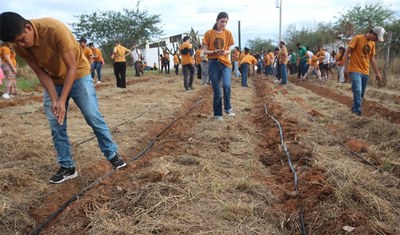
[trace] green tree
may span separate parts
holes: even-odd
[[[293,24],[288,26],[285,35],[286,40],[287,39],[287,43],[288,48],[295,48],[295,43],[300,43],[305,46],[310,48],[311,50],[315,50],[321,47],[325,44],[329,43],[334,42],[337,37],[336,32],[332,23],[319,23],[315,26],[309,26],[307,27],[303,26],[301,30],[297,30],[296,25]]]
[[[275,46],[273,45],[273,41],[270,39],[266,40],[258,37],[252,40],[248,40],[247,43],[248,47],[253,51],[251,52],[262,52],[260,51],[271,49],[272,51]]]
[[[376,25],[383,26],[390,24],[395,18],[395,14],[396,12],[390,9],[390,6],[384,5],[384,3],[377,1],[373,3],[358,4],[349,10],[339,14],[339,17],[337,17],[336,28],[338,35],[342,35],[346,38],[355,34],[364,33],[369,30]]]
[[[139,6],[141,0],[137,0],[136,9],[125,9],[121,12],[110,11],[96,12],[74,16],[79,19],[79,23],[71,23],[73,33],[78,37],[76,38],[84,37],[89,41],[93,42],[102,48],[106,55],[110,54],[113,46],[116,41],[120,41],[122,45],[129,48],[134,44],[139,45],[154,37],[161,35],[163,31],[155,25],[161,22],[160,15],[152,15],[146,10],[140,10]]]

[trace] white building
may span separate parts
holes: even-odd
[[[138,47],[139,50],[141,54],[144,59],[143,62],[146,61],[148,66],[153,66],[155,62],[157,66],[159,69],[161,65],[160,62],[160,54],[164,54],[162,52],[163,48],[167,48],[172,54],[170,56],[170,68],[173,68],[173,53],[178,50],[180,43],[182,43],[183,37],[187,36],[190,34],[188,33],[183,33],[181,34],[180,34],[168,37],[161,38],[150,42],[148,41],[145,45],[143,44],[139,46]],[[194,47],[197,45],[193,45]]]

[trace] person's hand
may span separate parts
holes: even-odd
[[[378,73],[375,77],[376,80],[379,81],[381,80],[381,75],[379,74]]]
[[[56,117],[59,125],[63,125],[63,124],[65,117],[66,111],[65,102],[61,101],[62,100],[58,100],[54,102],[52,102],[52,107],[54,116]]]

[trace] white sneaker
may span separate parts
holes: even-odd
[[[97,84],[101,84],[101,81],[97,81]]]
[[[223,121],[223,116],[214,116],[214,119],[219,121]]]
[[[10,99],[10,95],[8,93],[4,93],[2,96],[2,98],[6,99]]]

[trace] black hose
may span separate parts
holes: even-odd
[[[277,127],[278,127],[280,136],[280,141],[286,155],[287,156],[288,164],[293,174],[294,178],[294,188],[296,192],[297,198],[299,202],[300,211],[299,212],[299,219],[301,231],[302,235],[307,235],[307,234],[304,221],[304,213],[303,206],[300,193],[298,187],[298,177],[293,165],[291,156],[286,144],[284,142],[283,134],[283,130],[278,120],[268,113],[267,103],[264,107],[265,109],[265,113],[275,122]]]
[[[321,128],[323,130],[335,139],[337,139],[335,140],[352,154],[357,157],[364,163],[376,169],[377,171],[382,172],[384,171],[381,168],[370,162],[362,156],[356,152],[351,149],[342,142],[338,137],[334,136],[331,132],[321,125],[319,125]],[[309,118],[314,122],[318,124],[319,124],[312,116],[308,114]]]
[[[50,223],[54,218],[64,210],[73,202],[79,197],[84,195],[84,193],[90,190],[100,183],[104,179],[109,177],[113,175],[116,171],[115,169],[107,173],[100,177],[92,183],[87,186],[74,195],[49,216],[40,224],[35,227],[28,235],[36,235],[40,233],[46,225]],[[163,133],[171,127],[174,123],[183,118],[187,116],[200,102],[202,98],[200,96],[192,107],[182,116],[175,119],[158,134],[157,134],[153,140],[151,140],[143,150],[127,161],[128,164],[138,159],[151,149],[155,143]],[[125,123],[118,125],[120,126],[125,124],[128,122],[123,122]]]

